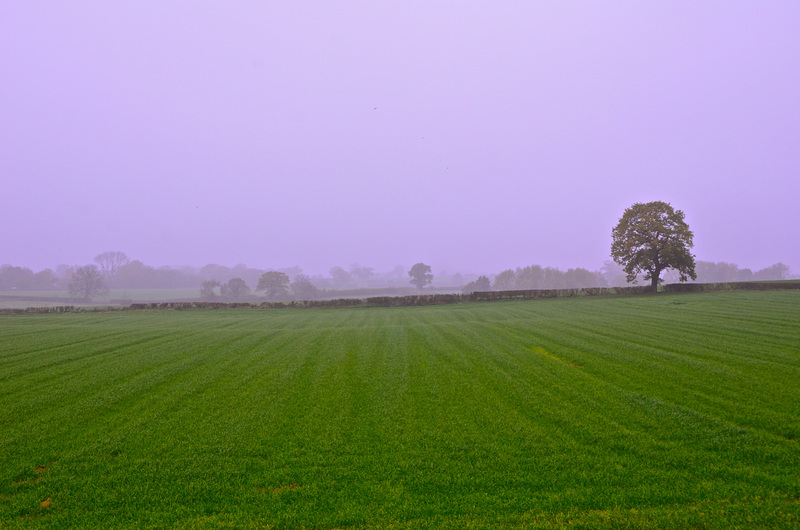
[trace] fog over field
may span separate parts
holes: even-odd
[[[259,269],[298,266],[311,275],[356,262],[382,272],[424,261],[435,271],[492,273],[529,264],[598,270],[608,258],[612,228],[627,207],[636,202],[664,201],[685,212],[698,260],[731,262],[755,270],[781,262],[800,272],[800,2],[436,2],[77,2],[7,2],[0,13],[0,174],[3,192],[0,262],[35,268],[90,263],[99,252],[118,249],[150,265],[246,264]]]

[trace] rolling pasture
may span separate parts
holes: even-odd
[[[583,298],[392,308],[153,311],[44,315],[0,315],[0,527],[59,527],[454,528],[787,527],[800,522],[800,290],[763,292],[718,292],[629,297]]]

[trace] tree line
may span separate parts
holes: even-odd
[[[115,267],[96,263],[81,267],[62,266],[55,270],[47,268],[35,273],[31,268],[9,265],[0,265],[0,291],[42,291],[69,290],[72,283],[75,298],[85,298],[88,284],[90,297],[101,295],[109,288],[119,289],[200,288],[199,295],[204,300],[241,300],[253,295],[271,300],[312,299],[335,295],[335,291],[345,290],[413,287],[426,288],[433,282],[434,276],[429,266],[423,264],[421,287],[416,278],[408,275],[408,270],[394,271],[389,275],[378,274],[368,267],[351,268],[333,267],[328,277],[304,275],[298,267],[267,271],[242,266],[228,267],[213,264],[198,268],[187,267],[179,269],[148,266],[137,260],[130,260]],[[561,289],[598,287],[621,287],[629,284],[623,267],[610,260],[598,271],[577,268],[564,271],[557,268],[534,265],[505,270],[493,275],[460,275],[436,276],[437,283],[465,293],[496,290]],[[696,282],[713,283],[784,280],[790,277],[790,269],[780,262],[756,271],[727,262],[696,261]],[[677,283],[680,277],[672,271],[665,271],[663,278],[664,283]],[[272,272],[278,279],[261,280],[266,272]],[[645,282],[641,275],[638,281]]]
[[[379,278],[380,287],[396,286],[404,281],[421,290],[432,284],[434,277],[431,266],[418,261],[404,276],[403,267],[398,266],[389,273],[378,275],[373,268],[352,264],[348,271],[339,266],[331,267],[328,277],[306,275],[297,267],[264,271],[241,265],[230,268],[214,264],[197,269],[186,267],[179,269],[150,267],[137,260],[131,260],[122,251],[109,251],[96,255],[93,264],[77,267],[59,266],[57,272],[47,268],[36,273],[27,268],[4,265],[0,268],[0,290],[42,290],[67,288],[75,298],[87,299],[107,293],[109,288],[155,288],[200,286],[200,298],[205,301],[242,301],[251,296],[251,285],[255,284],[256,295],[271,300],[313,300],[326,296],[329,289],[341,291],[358,287],[367,288],[376,286],[374,279]],[[460,274],[442,274],[440,281],[451,289],[459,287],[464,294],[485,291],[572,289],[621,286],[630,283],[649,282],[654,292],[662,282],[672,283],[692,280],[707,283],[782,280],[789,278],[789,268],[781,262],[755,272],[730,263],[697,262],[690,250],[693,246],[693,233],[686,222],[684,213],[661,201],[637,203],[626,209],[612,232],[611,257],[599,272],[578,268],[565,270],[535,265],[505,270],[491,277],[483,275],[468,279]]]

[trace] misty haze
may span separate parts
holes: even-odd
[[[5,2],[0,11],[0,369],[0,528],[80,528],[449,529],[790,528],[800,518],[800,1],[747,2],[514,0],[221,2],[76,0],[69,2]]]
[[[488,275],[527,266],[600,270],[609,258],[609,233],[624,209],[636,202],[665,201],[684,211],[694,233],[696,259],[758,271],[779,262],[800,271],[800,149],[798,7],[788,2],[726,6],[689,3],[563,6],[545,3],[361,5],[302,4],[294,7],[250,3],[235,8],[174,2],[149,6],[92,3],[8,6],[0,22],[2,62],[0,155],[5,193],[0,263],[40,270],[89,264],[98,253],[117,249],[149,266],[245,265],[262,270],[298,267],[311,278],[357,262],[382,274],[423,260],[436,274]]]

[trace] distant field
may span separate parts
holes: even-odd
[[[102,297],[95,297],[89,305],[102,305],[123,301],[125,305],[138,302],[151,302],[197,300],[200,296],[200,288],[171,288],[167,289],[111,289],[107,295]],[[64,305],[84,305],[71,298],[69,292],[64,290],[40,291],[4,290],[0,292],[0,309],[7,308],[45,307]]]
[[[129,299],[135,301],[177,301],[189,299],[196,300],[200,298],[200,287],[196,288],[180,288],[158,289],[112,289],[107,297],[109,300],[120,299]]]
[[[50,527],[463,528],[741,528],[798,526],[800,516],[800,291],[733,291],[633,297],[581,298],[397,308],[166,311],[38,315],[0,315],[0,527]]]

